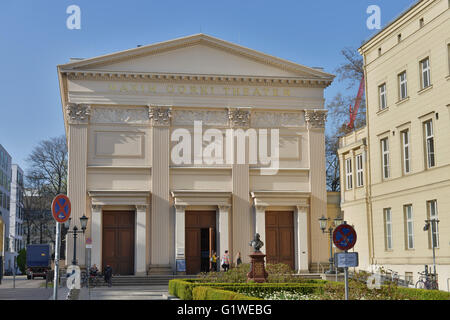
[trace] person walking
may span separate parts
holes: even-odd
[[[225,250],[225,252],[222,258],[221,265],[225,272],[229,270],[230,266],[230,259],[228,250]]]
[[[236,256],[236,260],[235,258],[236,263],[236,267],[238,267],[242,264],[241,253],[242,252],[238,252]]]
[[[210,259],[211,263],[211,271],[212,271],[216,272],[217,270],[217,255],[215,251],[214,251]]]
[[[112,268],[108,263],[106,267],[105,266],[104,278],[106,283],[108,283],[108,286],[111,287],[112,285]]]

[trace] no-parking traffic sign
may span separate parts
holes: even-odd
[[[65,195],[61,194],[56,196],[53,200],[52,205],[52,214],[54,218],[57,222],[63,223],[69,219],[71,212],[71,204],[69,198]]]
[[[333,242],[336,246],[338,248],[345,251],[351,249],[355,245],[357,238],[356,232],[353,227],[345,223],[340,225],[334,230],[333,235]]]

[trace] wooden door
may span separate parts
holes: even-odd
[[[267,211],[265,216],[266,230],[266,259],[267,263],[283,263],[288,265],[293,269],[295,268],[294,257],[294,227],[293,212],[285,211],[281,211],[277,212],[273,211]]]
[[[216,251],[215,238],[216,211],[186,211],[185,216],[185,248],[186,270],[186,274],[196,274],[201,272],[202,266],[202,249],[211,252],[211,250]],[[202,229],[206,229],[209,233],[209,241],[208,243],[209,247],[203,248],[202,247],[201,235]]]
[[[131,211],[110,211],[106,212],[103,212],[103,230],[102,253],[102,264],[103,268],[108,264],[113,268],[113,274],[126,275],[130,275],[134,274],[134,234],[135,212]]]

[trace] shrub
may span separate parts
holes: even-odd
[[[212,287],[202,286],[198,286],[193,289],[192,294],[193,300],[261,300],[258,298],[249,296],[235,292],[216,288]]]
[[[250,272],[250,264],[243,264],[238,267],[232,268],[226,272],[218,272],[200,273],[198,280],[202,282],[209,283],[247,283],[247,273]],[[305,279],[302,279],[295,275],[295,271],[291,269],[288,265],[279,263],[281,264],[266,264],[266,270],[268,274],[268,279],[266,280],[270,283],[285,283],[292,282],[301,283],[305,282]]]
[[[259,284],[255,283],[251,284],[243,283],[221,283],[217,282],[213,283],[208,283],[191,279],[185,280],[176,279],[176,280],[169,280],[169,293],[183,300],[190,300],[194,299],[193,294],[193,290],[198,287],[207,287],[217,289],[230,291],[251,296],[253,292],[260,292],[266,294],[277,292],[281,288],[286,291],[306,294],[314,292],[321,292],[323,285],[326,281],[320,280],[308,280],[308,282],[302,283],[281,283],[273,284],[267,283]],[[200,291],[196,296],[202,295]]]
[[[24,248],[20,250],[17,257],[17,264],[19,269],[22,274],[25,274],[26,272],[26,249]]]

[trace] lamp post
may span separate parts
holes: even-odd
[[[72,230],[68,230],[67,233],[72,233],[73,235],[74,243],[73,252],[73,256],[72,265],[77,265],[76,254],[76,240],[79,233],[83,233],[84,235],[87,226],[88,216],[87,218],[84,214],[80,219],[80,223],[82,231],[78,231],[78,228],[75,224],[72,229]],[[65,229],[69,229],[70,227],[71,218],[70,218],[64,223]]]
[[[433,269],[434,279],[436,279],[436,267],[435,254],[435,250],[437,239],[437,235],[435,235],[439,221],[438,219],[434,218],[433,219],[429,219],[425,220],[425,225],[423,229],[424,231],[428,231],[431,225],[431,228],[430,233],[431,231],[431,241],[433,253]]]
[[[333,274],[335,273],[334,266],[334,261],[332,249],[332,237],[334,229],[339,226],[343,222],[343,218],[341,216],[337,216],[334,220],[334,228],[331,224],[328,229],[327,231],[327,225],[330,218],[325,218],[322,214],[322,216],[319,220],[319,226],[323,233],[327,233],[329,234],[330,242],[330,247],[329,270],[324,273],[329,274]]]

